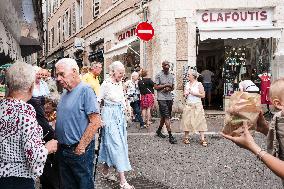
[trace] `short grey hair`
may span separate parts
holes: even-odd
[[[55,65],[56,68],[60,65],[64,66],[65,68],[74,69],[76,70],[79,75],[79,66],[77,64],[76,60],[71,58],[63,58],[59,60]]]
[[[131,77],[135,76],[139,76],[139,73],[137,72],[133,72],[131,75]]]
[[[125,68],[122,62],[118,61],[114,61],[109,67],[109,71],[110,73],[114,73],[116,70],[120,69],[124,69]]]
[[[17,61],[9,68],[8,69],[6,74],[7,84],[10,91],[22,91],[29,90],[34,84],[36,77],[36,72],[32,65],[26,63],[21,61]]]
[[[196,80],[200,75],[200,73],[196,72],[198,71],[194,69],[190,69],[189,68],[188,73],[190,72],[195,78]]]

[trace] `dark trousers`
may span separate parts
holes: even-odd
[[[141,114],[140,103],[140,102],[138,99],[137,101],[131,102],[130,105],[132,107],[136,120],[137,118],[139,122],[141,127],[144,126],[144,122]]]
[[[75,147],[69,148],[60,148],[58,152],[59,156],[59,166],[60,178],[62,186],[61,188],[64,189],[94,189],[94,177],[93,173],[94,165],[94,157],[95,143],[93,140],[86,149],[85,153],[82,155],[77,155],[74,153]]]
[[[35,189],[34,183],[35,184],[33,179],[32,178],[14,177],[3,177],[1,178],[0,179],[0,188],[7,189]]]
[[[40,177],[41,189],[59,189],[62,187],[60,187],[61,185],[59,177],[59,172],[58,157],[56,157],[56,154],[49,154],[46,161],[44,168],[43,173]]]

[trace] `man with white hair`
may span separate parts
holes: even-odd
[[[101,124],[99,112],[99,108],[96,95],[91,87],[81,82],[79,75],[79,68],[75,60],[70,58],[63,58],[57,62],[55,66],[56,70],[56,77],[59,84],[66,90],[62,95],[57,108],[56,130],[56,134],[59,144],[59,160],[60,176],[62,183],[62,188],[75,189],[94,189],[94,178],[93,174],[94,164],[94,157],[95,141],[94,136]]]
[[[145,128],[144,125],[145,124],[142,118],[140,107],[140,93],[138,85],[139,73],[137,72],[133,72],[131,75],[131,79],[125,82],[126,93],[128,101],[130,102],[130,106],[131,106],[133,110],[134,118],[138,120],[140,124],[140,128]]]

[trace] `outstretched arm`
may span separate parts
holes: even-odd
[[[244,131],[242,135],[239,137],[234,137],[221,133],[223,136],[224,137],[230,140],[239,146],[239,147],[244,148],[250,151],[259,157],[268,168],[275,173],[275,174],[283,179],[284,179],[284,161],[280,160],[264,151],[256,144],[248,129],[247,123],[244,123],[243,127]]]

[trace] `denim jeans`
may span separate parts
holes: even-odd
[[[82,155],[76,155],[74,152],[75,148],[63,148],[59,149],[58,154],[59,152],[59,167],[60,177],[62,185],[61,189],[94,189],[94,177],[93,173],[94,165],[94,157],[95,143],[93,140],[86,149],[85,153]]]
[[[141,115],[140,102],[138,99],[137,101],[131,102],[130,105],[132,107],[133,111],[134,114],[136,119],[138,119],[139,122],[141,127],[145,126],[144,125],[144,122],[142,117]]]
[[[34,183],[35,184],[33,179],[32,178],[14,177],[3,177],[1,178],[0,179],[0,188],[7,189],[35,189]]]

